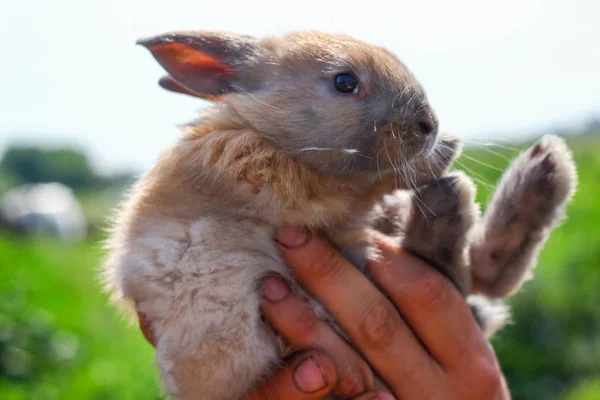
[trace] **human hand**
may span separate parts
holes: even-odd
[[[466,302],[450,281],[430,266],[397,246],[380,239],[377,244],[381,252],[381,258],[369,264],[371,275],[381,291],[323,239],[285,228],[279,233],[278,238],[282,255],[295,274],[298,281],[324,305],[350,337],[360,354],[351,347],[326,323],[316,318],[307,303],[298,295],[290,291],[284,281],[276,277],[267,277],[263,284],[264,300],[262,306],[266,318],[291,345],[301,349],[315,348],[329,355],[337,367],[336,393],[349,398],[370,389],[373,384],[372,367],[399,399],[481,399],[510,400],[510,395],[491,346],[477,325]]]

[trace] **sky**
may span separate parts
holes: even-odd
[[[579,123],[600,114],[600,1],[507,0],[497,2],[474,0],[392,0],[346,1],[304,0],[300,2],[271,1],[127,0],[20,0],[0,2],[0,13],[0,151],[9,143],[16,141],[55,146],[64,144],[83,147],[90,152],[94,164],[104,173],[124,168],[142,170],[151,167],[162,148],[178,138],[178,125],[192,120],[206,103],[201,100],[166,92],[156,84],[163,70],[145,49],[135,45],[136,38],[182,29],[217,29],[257,35],[276,35],[295,30],[313,29],[345,34],[389,48],[405,62],[425,88],[441,122],[441,128],[470,140],[492,141]]]

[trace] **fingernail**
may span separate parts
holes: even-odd
[[[297,366],[293,376],[296,385],[303,393],[312,393],[321,389],[327,385],[327,382],[325,374],[320,367],[316,360],[310,357]]]
[[[284,227],[277,233],[276,241],[283,246],[288,248],[292,248],[301,246],[307,242],[308,235],[305,229],[301,229],[288,227]]]
[[[268,300],[272,302],[276,302],[280,301],[286,297],[289,292],[289,288],[287,284],[280,278],[273,276],[269,276],[271,277],[266,277],[263,281],[262,292],[263,296]]]

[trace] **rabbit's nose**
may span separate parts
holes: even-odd
[[[419,122],[418,121],[418,126],[420,133],[424,135],[428,135],[434,132],[435,130],[435,126],[433,122],[427,119],[424,119]]]
[[[414,115],[414,121],[416,133],[419,133],[423,135],[427,135],[436,134],[438,127],[438,121],[436,116],[434,112],[428,103],[424,103],[415,109],[417,110]]]

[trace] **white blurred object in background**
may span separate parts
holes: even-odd
[[[57,236],[66,241],[75,241],[85,239],[87,228],[86,220],[79,204],[71,189],[59,183],[43,183],[45,184],[25,185],[11,189],[4,196],[0,202],[0,212],[4,220],[10,227],[27,235],[46,235]]]

